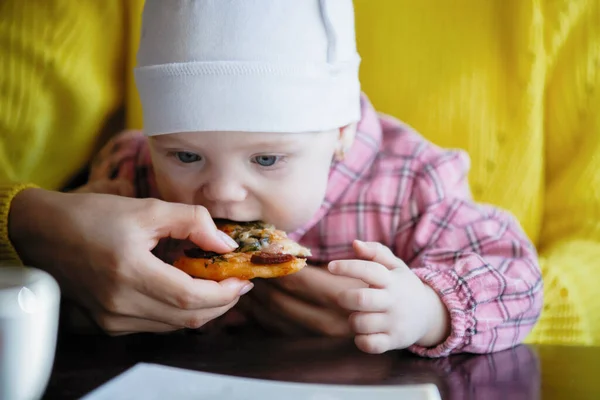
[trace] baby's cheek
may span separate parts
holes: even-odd
[[[301,227],[307,223],[319,209],[323,201],[324,195],[324,187],[317,182],[304,181],[293,185],[282,185],[272,190],[270,198],[271,202],[269,207],[275,215],[270,218],[279,228],[289,232],[293,231]]]

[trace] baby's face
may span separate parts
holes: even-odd
[[[224,218],[236,221],[263,220],[289,232],[301,227],[318,211],[325,194],[330,166],[340,135],[338,130],[313,133],[296,133],[203,132],[170,134],[155,136],[150,139],[150,148],[159,191],[164,200],[189,204],[201,205],[207,208],[213,218]]]

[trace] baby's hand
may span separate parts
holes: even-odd
[[[389,350],[406,348],[414,344],[430,347],[440,343],[449,335],[449,318],[445,306],[435,292],[415,275],[402,260],[398,258],[386,247],[378,243],[367,243],[355,240],[354,249],[359,260],[345,260],[330,262],[329,267],[330,273],[359,279],[368,284],[370,288],[351,289],[340,292],[338,302],[341,307],[353,312],[349,318],[350,325],[356,335],[355,342],[358,348],[367,353],[382,353]]]

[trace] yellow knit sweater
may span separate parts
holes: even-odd
[[[378,109],[403,119],[439,145],[464,148],[472,155],[473,169],[470,178],[476,199],[493,203],[515,212],[540,250],[545,282],[545,307],[540,321],[529,338],[531,342],[600,345],[600,296],[594,295],[600,278],[600,0],[419,0],[355,0],[359,49],[363,58],[361,77],[364,89]],[[70,0],[5,0],[0,3],[0,260],[4,263],[19,262],[6,235],[6,220],[11,199],[27,182],[57,190],[91,156],[105,127],[125,104],[127,126],[140,127],[141,113],[131,76],[138,36],[142,0],[90,0],[77,2]]]

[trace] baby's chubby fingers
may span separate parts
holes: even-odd
[[[349,323],[353,332],[357,334],[369,334],[386,333],[390,328],[390,317],[388,313],[374,312],[355,312],[349,316]]]
[[[395,256],[389,248],[377,242],[364,242],[356,239],[353,243],[354,250],[358,258],[380,264],[391,270],[399,268],[408,268],[406,264],[402,260]]]
[[[383,288],[387,287],[391,282],[392,278],[390,270],[379,263],[360,260],[340,260],[329,263],[328,268],[331,273],[335,275],[344,276],[361,280],[367,284],[374,287]]]
[[[389,310],[392,305],[392,298],[387,290],[368,288],[362,288],[360,289],[352,289],[341,292],[338,297],[338,302],[339,306],[351,311],[372,312],[385,312]]]
[[[357,335],[355,338],[355,343],[358,348],[362,351],[366,353],[375,354],[380,354],[392,349],[392,343],[391,338],[388,334],[380,333],[375,334]]]

